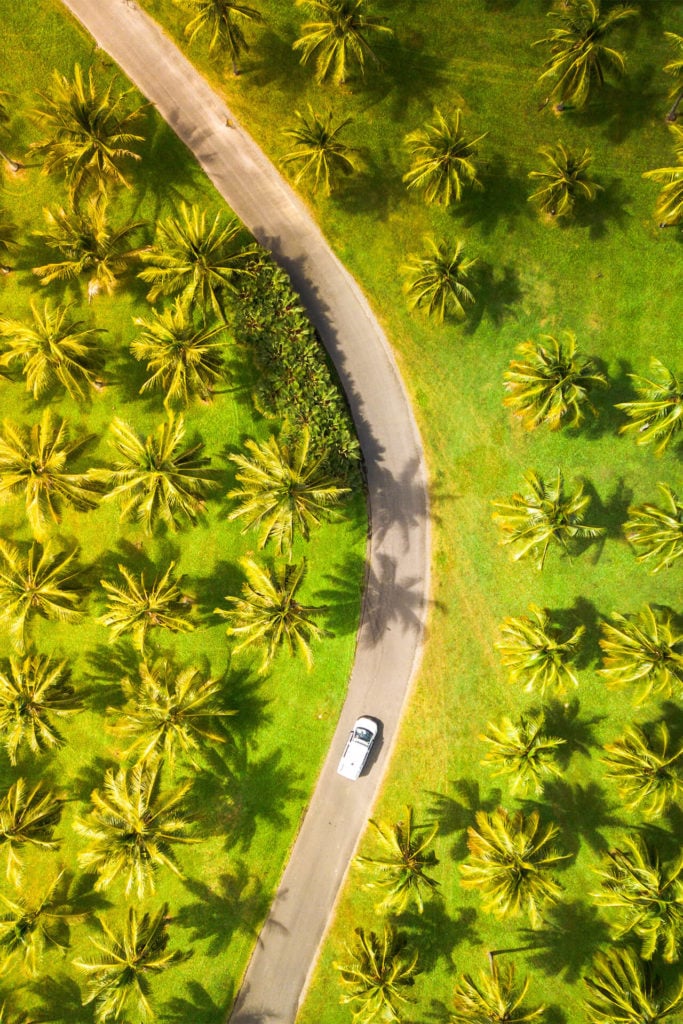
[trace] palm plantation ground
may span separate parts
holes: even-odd
[[[404,967],[416,948],[422,972],[405,992],[418,1004],[397,1004],[404,1019],[442,1019],[454,1009],[453,989],[462,972],[489,971],[486,950],[519,950],[500,957],[500,978],[512,963],[520,983],[530,975],[529,1008],[547,1002],[546,1019],[562,1022],[584,1019],[585,976],[629,972],[624,963],[593,963],[594,954],[609,946],[616,912],[594,906],[607,851],[645,821],[642,809],[630,810],[601,759],[633,723],[667,722],[675,753],[680,740],[680,681],[669,699],[661,692],[635,707],[633,687],[612,691],[600,674],[605,621],[615,613],[637,616],[647,603],[680,613],[680,565],[650,575],[623,535],[631,506],[663,499],[658,482],[680,489],[679,449],[674,441],[659,458],[631,432],[617,436],[628,417],[614,406],[637,397],[631,374],[647,375],[654,356],[680,375],[680,244],[676,229],[658,229],[657,185],[641,176],[652,168],[672,166],[674,140],[665,120],[676,81],[661,70],[676,59],[666,32],[681,33],[679,4],[641,4],[639,14],[620,17],[624,5],[603,3],[616,22],[608,43],[627,56],[624,78],[610,77],[582,109],[580,96],[553,95],[553,77],[537,82],[551,53],[546,39],[563,7],[534,0],[376,3],[369,6],[395,34],[367,33],[383,67],[368,66],[364,82],[352,68],[344,84],[315,83],[313,62],[301,67],[292,46],[322,5],[261,3],[262,23],[243,26],[252,49],[241,54],[241,76],[233,79],[228,60],[209,58],[198,34],[189,50],[272,157],[289,173],[295,112],[345,125],[342,138],[362,170],[335,176],[332,194],[305,192],[339,254],[358,276],[387,327],[415,402],[430,460],[436,529],[434,594],[426,655],[376,818],[389,824],[406,819],[405,805],[414,806],[414,822],[440,825],[434,847],[440,863],[427,873],[440,882],[440,897],[425,898],[425,913],[403,912],[395,923],[409,942]],[[545,906],[534,930],[528,916],[499,918],[484,912],[478,891],[462,888],[459,865],[467,861],[467,829],[500,805],[560,827],[554,842],[565,856],[552,873],[562,888],[554,911]],[[566,341],[568,331],[610,385],[590,392],[598,413],[577,429],[527,431],[504,405],[504,378],[519,346],[546,336]],[[584,521],[604,531],[569,556],[551,548],[541,573],[535,559],[512,562],[492,518],[493,502],[508,503],[530,469],[549,484],[560,468],[569,494],[581,483],[590,501]],[[509,683],[496,645],[504,620],[529,615],[530,604],[546,610],[566,638],[582,627],[574,684],[559,698]],[[481,137],[474,160],[482,190],[465,189],[462,201],[447,208],[426,205],[402,180],[410,168],[410,134],[459,108],[468,139]],[[363,887],[369,873],[353,867],[301,1019],[349,1020],[349,1005],[335,1006],[342,990],[335,963],[349,964],[354,929],[362,926],[366,951],[372,930],[381,945],[383,925],[372,909],[379,895]],[[423,234],[477,261],[465,283],[476,301],[463,321],[408,312],[401,268],[428,250]],[[561,776],[548,779],[542,792],[509,792],[507,778],[482,765],[505,715],[513,728],[523,712],[535,720],[545,704],[547,734],[566,741],[556,749]],[[566,162],[564,152],[573,154],[591,187],[578,190],[572,212],[527,201],[549,170]],[[681,817],[675,803],[657,822],[656,836],[664,861],[678,853]],[[181,40],[186,15],[156,0],[145,4]],[[364,857],[378,856],[374,831],[361,844]],[[678,969],[656,960],[675,993]],[[466,1015],[468,994],[459,988],[458,1011]]]
[[[64,76],[64,89],[79,76],[87,94],[91,67],[95,87],[118,95],[127,84],[73,27],[55,3],[34,20],[3,7],[2,17],[15,62],[2,81],[7,148],[25,167],[4,170],[0,203],[18,244],[3,253],[2,316],[0,585],[3,597],[0,681],[2,885],[0,889],[0,956],[7,971],[0,993],[8,1021],[29,1005],[57,1019],[103,1020],[135,1013],[121,1002],[112,959],[153,955],[138,991],[169,1019],[223,1018],[280,872],[341,706],[355,642],[366,526],[362,494],[352,497],[299,450],[309,481],[300,487],[298,522],[264,552],[254,523],[259,511],[231,520],[242,485],[230,457],[248,453],[246,438],[264,446],[285,475],[287,446],[269,440],[281,421],[257,414],[251,397],[257,375],[247,348],[233,342],[234,294],[222,288],[202,306],[147,297],[159,268],[151,258],[156,226],[187,209],[190,231],[224,233],[223,246],[252,247],[246,234],[228,227],[230,215],[186,151],[148,107],[130,127],[128,147],[142,157],[121,162],[131,188],[108,189],[108,201],[67,162],[42,175],[44,150],[28,148],[50,134],[32,111],[60,98],[52,69]],[[274,559],[295,562],[300,618],[311,617],[312,669],[277,646],[236,654],[220,615],[244,594],[244,560],[262,572]],[[85,224],[93,246],[111,242],[102,211],[115,228],[138,222],[118,246],[122,259],[93,260],[75,280],[53,280],[64,250],[50,244],[58,233],[80,238]],[[52,334],[68,325],[70,362],[24,361],[22,345],[37,331]],[[154,340],[182,337],[189,357],[169,374]],[[140,486],[139,466],[160,467],[154,487]],[[358,567],[341,594],[333,581],[349,563]],[[121,103],[121,115],[140,106],[142,98],[132,92]],[[323,506],[339,497],[339,515],[330,523]],[[153,276],[140,281],[142,248]],[[301,699],[279,702],[279,687]],[[158,842],[142,835],[152,821]],[[195,374],[192,354],[204,355]]]

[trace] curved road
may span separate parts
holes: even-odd
[[[293,1024],[338,892],[376,796],[393,745],[402,708],[420,658],[429,591],[429,530],[427,478],[419,434],[389,344],[358,286],[332,252],[310,214],[217,95],[156,24],[129,0],[62,0],[103,50],[107,51],[188,146],[224,198],[257,239],[289,273],[335,365],[348,398],[366,465],[371,527],[364,596],[356,656],[339,724],[273,903],[249,964],[231,1019],[232,1024]],[[371,771],[354,784],[336,776],[336,765],[353,720],[363,712],[382,721],[382,742]]]

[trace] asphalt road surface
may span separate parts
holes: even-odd
[[[366,466],[371,527],[362,613],[354,665],[341,718],[271,909],[258,940],[231,1017],[231,1024],[293,1024],[342,882],[374,802],[392,748],[403,706],[420,659],[428,607],[430,538],[426,471],[419,433],[389,345],[362,292],[329,247],[306,208],[217,95],[160,29],[130,0],[62,0],[66,6],[144,94],[193,153],[228,204],[258,240],[288,272],[335,365],[349,401]],[[381,721],[381,741],[366,773],[355,783],[338,777],[335,769],[352,723],[362,713]]]

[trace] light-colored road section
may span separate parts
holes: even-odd
[[[131,0],[62,0],[104,50],[108,52],[189,147],[229,205],[289,273],[334,362],[348,398],[366,463],[371,525],[365,594],[355,662],[339,724],[269,915],[257,943],[230,1021],[234,1024],[293,1024],[340,886],[375,799],[395,736],[402,708],[421,653],[429,589],[429,523],[426,473],[419,434],[389,346],[360,289],[332,252],[310,214],[217,95],[165,35]],[[364,775],[355,783],[336,776],[336,765],[354,719],[365,712],[382,722],[381,742]],[[173,185],[173,167],[167,168],[169,185]]]

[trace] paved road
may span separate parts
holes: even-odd
[[[104,50],[108,52],[189,147],[229,205],[290,275],[333,360],[349,400],[366,464],[371,525],[365,593],[355,661],[340,722],[271,909],[250,962],[231,1020],[232,1024],[293,1024],[338,892],[377,793],[390,754],[404,702],[420,658],[429,590],[429,527],[426,471],[419,434],[390,347],[359,287],[331,251],[310,214],[224,104],[166,36],[131,0],[62,0]],[[376,716],[382,721],[382,745],[369,773],[354,784],[340,778],[334,772],[350,726],[360,712]],[[237,126],[225,126],[227,117]]]

